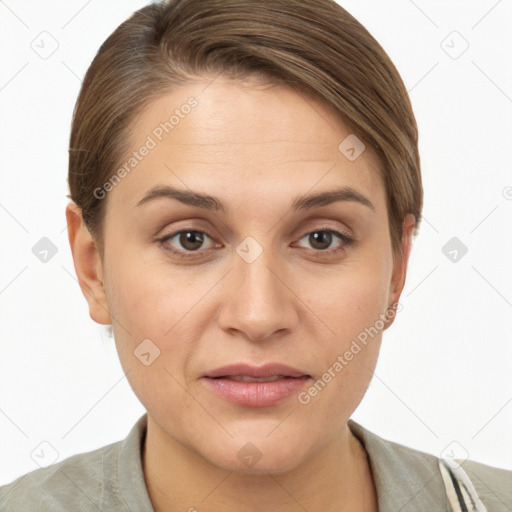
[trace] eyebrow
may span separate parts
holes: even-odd
[[[141,200],[137,203],[136,207],[138,207],[161,198],[173,199],[185,204],[212,211],[222,211],[226,213],[227,209],[220,199],[210,195],[193,191],[174,188],[169,186],[157,185],[149,190]],[[374,212],[376,211],[374,206],[370,200],[362,194],[351,187],[345,186],[328,191],[321,192],[314,194],[306,194],[295,198],[292,202],[291,209],[293,212],[307,210],[343,201],[354,202],[361,204],[369,208]]]

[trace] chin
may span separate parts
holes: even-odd
[[[241,474],[254,475],[277,474],[289,472],[301,464],[307,456],[307,449],[302,441],[289,438],[285,441],[277,436],[272,442],[262,434],[258,437],[254,436],[254,441],[241,442],[234,439],[225,444],[213,442],[207,452],[199,453],[203,458],[212,464],[225,470]]]

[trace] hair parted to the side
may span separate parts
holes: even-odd
[[[102,228],[108,198],[98,200],[93,191],[108,181],[128,150],[127,143],[130,123],[150,102],[195,77],[223,74],[236,80],[258,75],[268,83],[287,84],[300,92],[311,93],[324,102],[377,155],[386,191],[391,241],[394,255],[401,251],[402,222],[408,213],[415,214],[417,235],[423,202],[417,127],[407,91],[397,70],[381,46],[357,20],[333,0],[170,0],[150,4],[136,12],[113,32],[99,49],[85,76],[74,111],[70,141],[68,179],[71,199],[80,207],[87,227],[103,252]]]

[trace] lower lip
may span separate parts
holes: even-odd
[[[236,404],[251,407],[262,407],[272,405],[291,395],[298,393],[304,385],[311,377],[304,376],[295,378],[291,377],[268,382],[247,382],[239,381],[223,378],[210,378],[206,377],[202,379],[209,388],[223,398]]]

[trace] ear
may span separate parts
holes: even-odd
[[[71,201],[66,208],[66,216],[68,228],[68,236],[76,273],[80,287],[88,303],[90,316],[96,323],[107,325],[111,324],[111,320],[103,282],[103,269],[101,260],[96,243],[93,239],[83,220],[81,209],[77,206],[75,202]]]
[[[412,242],[413,230],[416,222],[414,215],[409,213],[405,217],[402,228],[402,238],[401,240],[402,252],[396,255],[393,265],[393,271],[390,285],[389,302],[388,301],[389,307],[397,305],[405,283],[407,271],[407,267],[412,246]],[[390,316],[387,326],[388,328],[393,322],[396,315]]]

